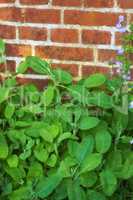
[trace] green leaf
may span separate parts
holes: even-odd
[[[40,198],[45,198],[49,196],[57,187],[61,182],[63,177],[62,177],[60,173],[57,172],[57,173],[51,175],[47,177],[45,177],[41,180],[40,180],[35,189],[36,195]]]
[[[85,81],[85,85],[87,88],[91,88],[98,87],[104,84],[106,80],[106,77],[102,74],[98,73],[96,74],[97,73],[90,75]]]
[[[20,188],[13,191],[10,197],[10,200],[23,200],[31,198],[30,199],[32,198],[30,194],[30,192],[31,192],[29,188],[25,186],[24,186],[20,187]]]
[[[131,151],[131,154],[127,155],[126,161],[124,162],[123,167],[121,173],[121,177],[124,179],[128,179],[132,177],[133,177],[133,155]]]
[[[5,43],[1,38],[0,40],[0,54],[4,54],[5,52]]]
[[[106,200],[106,199],[105,195],[101,193],[94,190],[89,190],[88,189],[87,194],[88,199],[86,200]]]
[[[15,155],[12,155],[7,158],[7,162],[9,166],[9,167],[14,168],[18,166],[18,162],[19,162],[18,156],[14,154]]]
[[[38,147],[37,145],[34,151],[34,154],[37,160],[39,160],[41,162],[45,163],[47,160],[49,155],[46,149],[44,149],[39,143]]]
[[[4,168],[4,169],[9,176],[15,181],[19,182],[22,181],[22,180],[25,176],[26,175],[24,170],[23,167],[24,166],[20,166],[16,168],[11,168],[7,166]]]
[[[4,114],[7,119],[11,119],[13,115],[15,110],[15,106],[12,104],[7,104],[7,106],[6,106]]]
[[[53,101],[55,88],[52,86],[48,86],[48,88],[43,92],[42,97],[42,101],[45,106],[49,106],[52,102]]]
[[[43,60],[38,57],[34,56],[29,56],[26,58],[26,62],[28,66],[28,67],[32,68],[34,72],[35,71],[37,73],[41,74],[45,74],[49,75],[51,70],[50,67],[49,63]]]
[[[81,188],[78,182],[75,182],[70,180],[67,185],[68,200],[78,200],[76,199],[81,200],[86,200],[86,196],[82,188],[82,186]]]
[[[80,175],[80,185],[84,186],[82,187],[88,187],[86,188],[91,187],[96,183],[97,179],[97,174],[94,172],[91,172],[87,173]]]
[[[26,62],[27,61],[25,61],[21,62],[18,66],[16,70],[18,72],[16,73],[21,73],[22,74],[26,72],[28,68],[28,66]]]
[[[30,180],[36,178],[42,178],[43,176],[43,172],[44,174],[42,165],[38,162],[34,161],[34,163],[33,161],[29,167],[28,166],[27,180]]]
[[[89,117],[85,116],[81,118],[79,124],[79,129],[84,130],[88,130],[95,127],[99,124],[100,120],[98,118],[94,117]]]
[[[92,104],[100,107],[104,109],[111,109],[113,105],[112,97],[108,95],[104,92],[97,92],[93,94],[90,95],[92,96],[89,96],[88,101],[89,104]]]
[[[8,151],[9,151],[7,143],[4,135],[2,134],[4,133],[0,133],[0,159],[6,159],[8,155]]]
[[[98,153],[90,153],[92,154],[88,154],[84,160],[81,165],[80,172],[80,174],[85,173],[91,171],[95,169],[101,164],[102,160],[102,155]]]
[[[8,99],[9,93],[9,88],[0,87],[0,103],[1,103],[6,100]]]
[[[117,180],[114,174],[108,169],[104,170],[100,173],[100,179],[103,190],[103,191],[107,196],[111,196],[115,191],[117,188]]]
[[[100,153],[106,153],[109,149],[111,147],[111,143],[112,139],[110,133],[106,130],[102,130],[97,132],[96,133],[95,137],[96,145],[96,150]]]
[[[56,164],[57,160],[57,156],[54,154],[52,154],[49,158],[47,162],[47,165],[51,167],[54,167]]]
[[[58,137],[57,143],[58,147],[62,141],[70,139],[75,140],[79,139],[75,136],[71,134],[73,133],[67,132],[66,132],[62,134]]]
[[[66,84],[67,85],[71,83],[72,81],[72,75],[69,73],[63,70],[59,69],[55,69],[54,72],[55,77],[56,81],[62,84]]]

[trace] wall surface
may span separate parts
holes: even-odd
[[[124,15],[126,25],[133,21],[133,0],[0,0],[0,38],[6,39],[7,47],[7,51],[8,67],[11,71],[15,70],[17,64],[21,61],[24,56],[31,55],[36,55],[52,61],[53,67],[58,66],[68,70],[72,73],[75,78],[90,74],[96,71],[100,71],[107,73],[110,71],[109,66],[109,61],[115,59],[116,49],[119,49],[121,42],[121,35],[115,27],[119,15]],[[32,74],[27,74],[24,81],[27,81],[31,79],[38,80],[38,84],[42,85],[43,81],[45,84],[45,77],[35,75],[30,72]]]

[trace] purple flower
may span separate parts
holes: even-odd
[[[118,55],[123,55],[124,53],[124,49],[119,49],[117,52]]]
[[[122,27],[123,26],[119,23],[117,23],[116,26],[117,29],[121,29]]]
[[[123,27],[119,29],[119,32],[124,33],[128,30],[124,27]]]
[[[123,64],[122,62],[118,61],[116,61],[115,64],[119,66],[121,68]]]
[[[125,19],[126,18],[122,15],[120,15],[119,18],[119,22],[123,22]]]

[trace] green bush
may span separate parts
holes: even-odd
[[[49,79],[48,87],[44,91],[40,91],[33,85],[18,85],[16,81],[17,74],[7,78],[0,86],[0,200],[7,200],[77,200],[133,200],[133,139],[132,135],[133,127],[133,109],[130,102],[132,99],[132,91],[128,91],[128,82],[123,80],[123,76],[115,77],[111,79],[104,75],[99,73],[92,75],[73,84],[71,75],[67,72],[60,69],[52,69],[47,62],[35,57],[26,57],[24,62],[21,63],[17,69],[17,73],[24,73],[30,65],[33,70],[38,73],[47,75]],[[4,56],[4,43],[1,41],[0,45],[2,45],[1,55]]]

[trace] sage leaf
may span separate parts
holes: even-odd
[[[84,130],[88,130],[95,127],[99,124],[100,120],[98,118],[94,117],[88,117],[86,116],[85,118],[85,116],[81,118],[79,124],[79,129]]]

